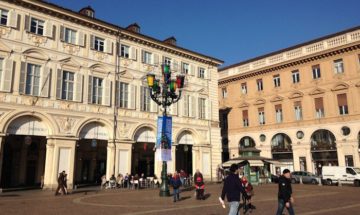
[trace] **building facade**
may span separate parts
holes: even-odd
[[[277,171],[272,169],[273,173],[278,173],[284,168],[321,173],[321,167],[325,165],[354,166],[360,167],[359,153],[360,139],[360,27],[351,29],[301,44],[220,69],[219,74],[219,100],[221,123],[226,122],[228,127],[227,136],[223,137],[223,147],[228,150],[230,158],[238,157],[241,150],[254,146],[261,151],[261,155],[276,160]]]
[[[143,173],[147,176],[160,176],[161,162],[154,160],[154,147],[156,136],[156,121],[161,110],[150,98],[145,77],[150,71],[160,77],[162,63],[170,64],[174,74],[186,74],[186,86],[181,100],[170,108],[170,113],[173,117],[173,146],[172,151],[173,161],[168,163],[168,172],[183,169],[191,174],[198,168],[208,180],[215,176],[217,166],[221,161],[221,148],[218,115],[218,73],[217,68],[223,61],[176,46],[176,39],[172,37],[162,41],[140,34],[140,28],[136,23],[124,28],[96,19],[94,10],[86,7],[78,13],[44,1],[26,0],[7,0],[0,2],[0,166],[1,188],[38,185],[43,178],[45,188],[52,188],[56,187],[58,172],[65,170],[68,174],[68,183],[70,188],[77,184],[90,184],[98,182],[105,173],[108,179],[112,174],[139,174]]]

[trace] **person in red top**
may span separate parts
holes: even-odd
[[[194,180],[196,191],[196,199],[201,200],[199,199],[205,200],[204,193],[204,183],[203,176],[198,169],[197,171],[196,169],[196,172],[194,176]]]
[[[252,197],[254,193],[253,192],[253,187],[249,181],[247,180],[246,176],[244,176],[241,178],[241,182],[244,189],[248,196],[247,201],[248,201],[248,205],[247,206],[245,205],[245,208],[247,208],[251,210],[252,210],[253,207],[251,203],[251,197]],[[243,202],[245,203],[245,201]]]

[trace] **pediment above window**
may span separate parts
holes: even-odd
[[[242,108],[246,108],[250,106],[250,104],[246,102],[241,102],[243,103],[239,103],[241,104],[237,107]]]
[[[205,88],[200,88],[202,89],[198,90],[198,93],[201,95],[208,95],[209,93],[207,89]]]
[[[109,69],[106,65],[95,63],[97,64],[94,64],[90,66],[89,67],[90,70],[93,71],[104,73],[107,73],[111,71],[111,69]]]
[[[345,90],[349,88],[349,85],[343,82],[339,83],[338,83],[335,85],[334,86],[331,90],[334,91]]]
[[[356,87],[360,87],[360,82],[357,82],[359,83],[355,84]]]
[[[50,59],[50,58],[46,53],[39,49],[31,48],[29,49],[28,49],[23,52],[23,56],[26,60],[26,58],[31,58],[45,61],[49,61]]]
[[[62,68],[63,67],[70,67],[77,68],[77,69],[81,68],[81,64],[77,61],[70,57],[63,59],[59,61],[59,62]]]
[[[134,77],[129,70],[124,70],[119,73],[120,80],[124,79],[129,80],[133,80],[134,78]]]
[[[324,90],[320,88],[317,88],[313,90],[308,94],[311,95],[316,95],[325,93],[325,90]]]
[[[266,100],[261,98],[257,99],[254,103],[254,105],[261,105],[266,103]]]
[[[299,98],[303,97],[304,94],[301,92],[299,91],[295,91],[290,94],[289,99],[292,99]]]
[[[277,95],[270,100],[272,102],[278,102],[283,100],[284,98],[278,95]]]

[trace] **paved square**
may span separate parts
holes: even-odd
[[[194,199],[194,191],[184,191],[181,193],[182,201],[175,203],[172,202],[172,197],[166,198],[162,198],[158,197],[158,190],[154,189],[140,190],[129,190],[125,189],[98,191],[95,189],[84,189],[76,193],[66,196],[59,196],[55,197],[51,191],[26,191],[7,193],[0,194],[0,214],[9,214],[14,215],[18,214],[35,215],[73,214],[79,215],[83,214],[90,215],[108,215],[106,214],[139,215],[145,214],[152,215],[179,214],[183,215],[188,214],[195,214],[218,215],[227,214],[228,211],[223,209],[217,201],[221,191],[222,185],[216,184],[206,186],[207,199],[203,201]],[[296,215],[303,215],[322,214],[351,215],[360,214],[360,188],[347,186],[339,187],[320,186],[314,185],[293,185],[294,193]],[[277,184],[255,186],[255,195],[252,203],[257,207],[251,214],[269,215],[275,214],[277,203]]]

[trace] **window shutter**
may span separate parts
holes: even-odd
[[[107,39],[105,39],[105,52],[109,54],[112,54],[113,50],[113,44],[111,40]]]
[[[157,102],[155,102],[150,98],[150,112],[152,112],[157,113],[158,111],[158,105],[155,103]],[[148,92],[150,93],[149,89]],[[148,95],[150,96],[150,94]]]
[[[108,79],[103,80],[105,81],[104,89],[103,94],[103,105],[110,106],[111,102],[111,81]]]
[[[30,32],[30,17],[27,15],[25,15],[25,31]]]
[[[177,115],[178,109],[178,102],[173,104],[170,106],[170,114],[173,115]]]
[[[47,20],[46,22],[45,20],[44,27],[44,36],[51,38],[53,37],[53,26],[51,22],[52,21]]]
[[[90,76],[88,78],[88,103],[90,104],[94,103],[92,101],[93,85],[93,78],[94,77]]]
[[[297,107],[301,107],[301,101],[296,101],[295,103],[294,101],[294,106]]]
[[[176,73],[177,72],[179,68],[178,63],[178,61],[174,59],[173,62],[173,69]]]
[[[144,109],[144,88],[142,85],[140,88],[140,110],[143,111]]]
[[[65,29],[63,25],[61,25],[60,28],[60,33],[59,38],[60,36],[60,41],[64,42],[65,38]]]
[[[131,59],[136,61],[137,59],[137,49],[135,47],[131,47],[131,51],[130,49],[131,53]]]
[[[188,97],[190,98],[190,117],[196,117],[196,111],[197,113],[196,105],[197,107],[196,102],[196,98],[193,96]]]
[[[248,110],[243,110],[242,112],[243,120],[247,120],[248,118]]]
[[[324,108],[323,103],[323,98],[321,97],[319,98],[315,98],[315,108],[316,110],[321,109],[323,109]]]
[[[189,117],[189,110],[190,104],[189,106],[190,99],[189,95],[184,95],[183,103],[182,108],[183,106],[183,112],[182,112],[184,116]]]
[[[84,47],[85,45],[85,35],[82,31],[78,31],[77,34],[77,45]]]
[[[211,80],[211,72],[213,72],[209,69],[207,70],[205,70],[205,75],[206,79]]]
[[[83,79],[83,75],[79,73],[75,73],[75,77],[74,84],[75,84],[74,89],[75,87],[74,92],[74,101],[81,102],[82,100],[82,87]]]
[[[63,71],[60,69],[58,69],[57,72],[57,76],[56,91],[56,98],[58,99],[62,99],[62,87]]]
[[[211,101],[209,99],[205,99],[205,119],[207,120],[211,120]]]
[[[153,54],[153,64],[156,66],[160,65],[159,64],[159,55],[157,54]]]
[[[2,82],[3,82],[1,86],[2,86],[2,88],[1,90],[5,92],[11,92],[12,81],[13,69],[13,61],[9,59],[7,59],[6,61],[5,59],[5,64],[4,71],[1,78]]]
[[[128,108],[131,109],[136,109],[136,100],[137,96],[136,95],[136,86],[131,84],[129,84],[129,89],[128,94],[129,92],[128,99],[129,99],[128,104]]]
[[[281,110],[282,109],[282,105],[280,104],[276,105],[275,106],[275,110]]]
[[[20,78],[20,82],[19,91],[20,94],[25,94],[25,90],[26,76],[26,71],[27,67],[26,69],[27,65],[26,62],[21,62]]]
[[[338,106],[347,106],[347,99],[346,94],[338,94],[337,97],[338,102]]]
[[[141,53],[142,59],[142,63],[145,63],[145,51],[143,49]]]
[[[120,107],[120,92],[121,94],[120,87],[120,83],[121,82],[117,81],[115,83],[115,96],[116,94],[115,99],[115,105],[116,107]]]
[[[94,35],[90,35],[90,47],[91,49],[95,49],[95,36]]]
[[[49,97],[49,87],[50,83],[51,69],[48,67],[44,67],[41,72],[41,81],[40,90],[41,88],[40,96],[43,97]]]
[[[195,67],[196,66],[192,65],[190,67],[190,75],[195,76]]]
[[[14,28],[17,28],[17,12],[16,14],[15,10],[10,10],[8,14],[7,26]]]

